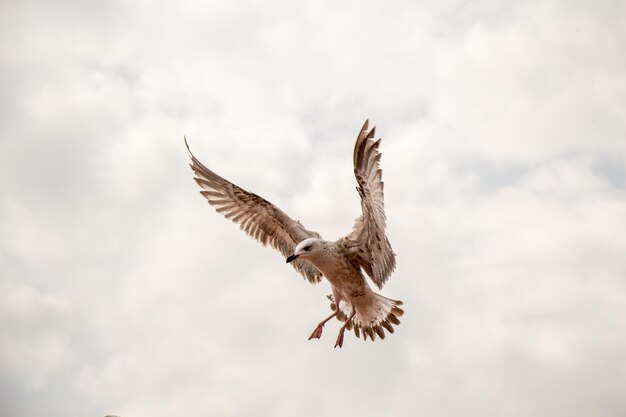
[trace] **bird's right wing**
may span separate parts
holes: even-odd
[[[243,231],[264,245],[270,245],[286,257],[293,253],[297,244],[304,239],[312,237],[320,238],[320,234],[308,230],[298,221],[294,220],[273,204],[261,197],[243,189],[216,174],[201,163],[191,152],[185,139],[192,161],[190,165],[195,174],[195,180],[202,189],[201,193],[216,210],[227,218],[238,224]],[[310,263],[303,259],[297,259],[290,264],[311,283],[318,283],[323,275]]]
[[[357,243],[360,250],[356,251],[355,259],[377,286],[381,289],[395,268],[395,255],[385,234],[386,222],[382,174],[379,164],[381,154],[378,149],[381,139],[375,140],[375,127],[368,131],[368,121],[366,120],[357,138],[354,150],[354,172],[358,185],[357,190],[361,198],[362,215],[358,218],[352,230],[347,238]]]

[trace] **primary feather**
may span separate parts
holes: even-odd
[[[386,217],[384,209],[384,184],[382,180],[382,171],[379,166],[379,162],[381,155],[378,149],[381,139],[373,140],[375,133],[375,127],[368,131],[368,121],[366,120],[357,138],[353,155],[355,176],[358,184],[357,190],[361,198],[362,215],[358,218],[352,231],[348,234],[348,238],[356,241],[361,250],[357,252],[357,259],[360,265],[376,285],[381,289],[395,268],[395,255],[385,234],[386,222]]]
[[[192,161],[190,165],[196,176],[194,179],[202,189],[201,193],[218,212],[239,225],[244,232],[264,245],[268,244],[279,251],[285,257],[292,253],[299,242],[310,237],[321,237],[318,233],[308,230],[298,221],[294,220],[277,207],[263,198],[236,185],[216,174],[201,163],[191,152],[185,139]],[[309,281],[315,284],[321,280],[322,274],[312,265],[302,259],[292,263],[293,267]]]

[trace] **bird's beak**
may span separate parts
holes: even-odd
[[[291,263],[293,261],[297,258],[298,258],[298,256],[294,254],[293,254],[288,257],[287,257],[286,261],[287,263]]]

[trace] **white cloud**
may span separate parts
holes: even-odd
[[[470,4],[457,1],[385,4],[376,2],[180,2],[157,6],[143,2],[73,3],[14,2],[0,5],[0,54],[0,188],[0,286],[2,290],[0,354],[0,409],[15,416],[62,412],[66,415],[295,415],[329,414],[463,416],[492,415],[623,415],[626,408],[621,389],[626,371],[624,276],[626,197],[624,30],[619,1],[494,3],[486,0]],[[321,341],[305,341],[315,324],[328,313],[328,285],[309,286],[276,253],[253,242],[205,204],[192,180],[182,136],[186,135],[196,156],[220,174],[274,202],[308,227],[332,239],[346,232],[360,211],[351,168],[352,140],[366,116],[380,128],[390,241],[398,255],[398,268],[382,293],[404,300],[407,312],[397,332],[383,342],[365,343],[350,337],[341,351],[331,349],[337,325],[328,325]]]

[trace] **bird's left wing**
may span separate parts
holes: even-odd
[[[238,224],[243,231],[264,245],[268,244],[279,251],[285,257],[292,254],[297,244],[304,239],[312,237],[320,238],[320,234],[308,230],[298,221],[292,219],[280,209],[262,197],[241,188],[218,175],[202,164],[191,152],[185,137],[185,143],[190,154],[192,162],[190,165],[195,174],[195,180],[202,189],[201,193],[216,210],[227,218]],[[303,259],[297,259],[290,264],[311,283],[318,283],[323,275],[310,263]]]
[[[370,277],[375,284],[381,289],[395,267],[395,255],[385,234],[386,222],[382,176],[382,172],[379,166],[380,154],[378,150],[380,139],[374,141],[375,127],[368,131],[368,121],[366,120],[357,138],[354,150],[354,172],[358,184],[357,189],[361,199],[362,214],[357,220],[347,239],[356,242],[359,250],[353,252],[356,261]]]

